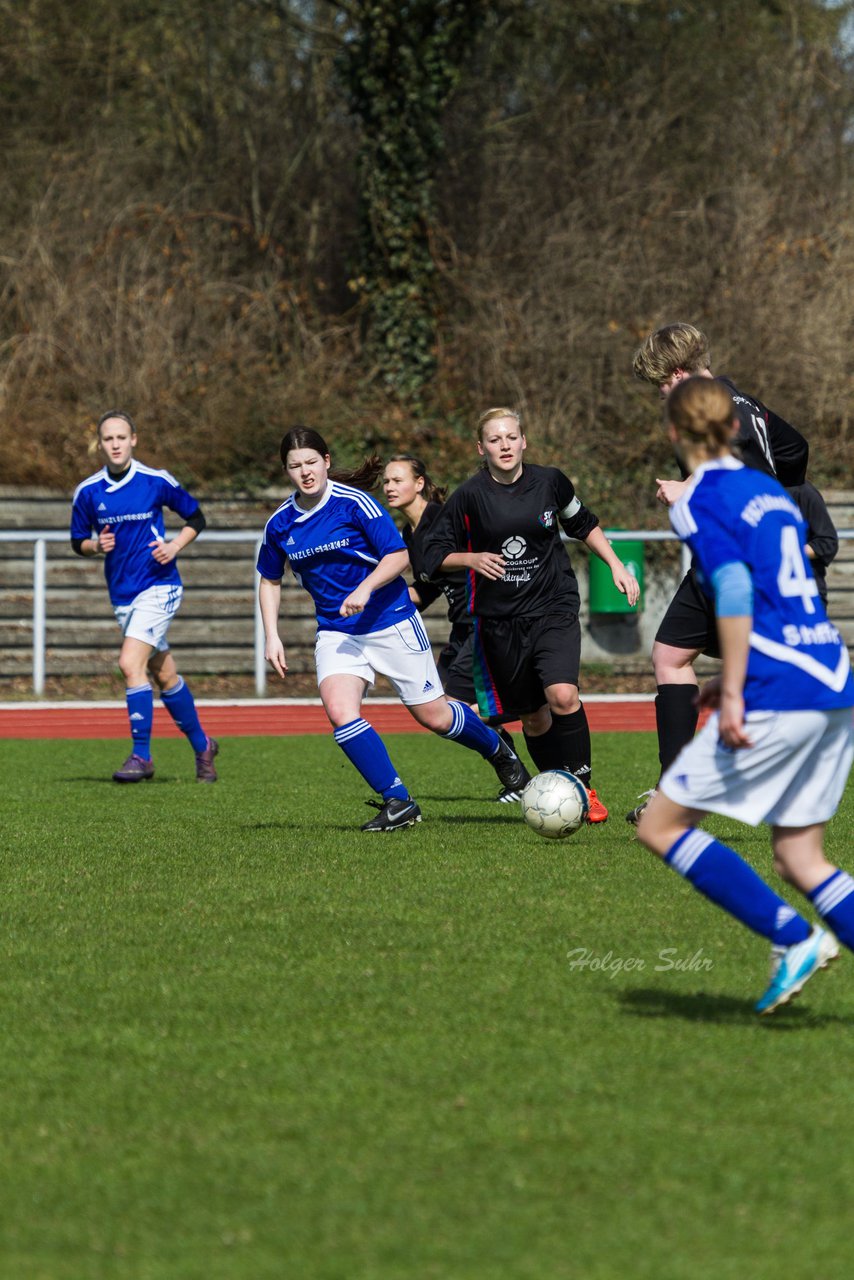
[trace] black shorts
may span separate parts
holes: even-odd
[[[448,640],[438,655],[437,666],[445,692],[450,697],[472,704],[477,701],[472,665],[474,630],[472,623],[454,623]]]
[[[473,672],[480,713],[483,718],[517,716],[535,711],[546,703],[545,688],[553,684],[579,684],[581,629],[577,614],[567,613],[542,617],[528,616],[511,619],[475,619]]]
[[[711,657],[720,658],[720,650],[713,602],[702,591],[697,581],[695,572],[692,568],[681,582],[668,607],[655,636],[656,641],[676,648],[700,651]]]

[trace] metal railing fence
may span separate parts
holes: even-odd
[[[46,600],[47,588],[47,543],[69,543],[68,531],[54,530],[17,530],[13,531],[0,531],[0,542],[32,542],[33,547],[32,676],[33,692],[40,697],[44,692],[47,620]],[[257,590],[254,589],[254,620],[253,663],[256,691],[262,695],[266,689],[266,665],[264,657],[264,633]],[[234,543],[248,543],[253,545],[254,551],[251,567],[251,584],[257,587],[258,575],[254,568],[262,537],[255,531],[206,531],[204,535],[205,542]]]
[[[0,543],[33,543],[32,673],[33,692],[39,697],[44,693],[47,620],[46,598],[47,590],[47,543],[68,543],[69,535],[65,530],[0,530]],[[267,670],[264,654],[265,641],[257,588],[254,592],[254,619],[253,664],[256,692],[260,697],[266,692]],[[204,530],[204,542],[247,543],[254,545],[252,564],[253,583],[257,587],[258,575],[254,568],[261,542],[261,536],[255,531],[230,530],[226,531]],[[678,540],[676,534],[669,530],[606,530],[609,541],[673,542]],[[681,568],[684,575],[690,563],[690,552],[683,543],[681,550]],[[840,540],[854,540],[854,530],[837,530]],[[571,541],[562,534],[564,542]]]

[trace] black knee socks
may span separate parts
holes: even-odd
[[[552,724],[546,733],[538,736],[524,736],[530,754],[539,771],[561,768],[570,769],[586,786],[590,786],[591,768],[591,746],[589,726],[583,704],[576,712],[566,715],[552,714]]]
[[[658,685],[655,703],[661,773],[666,770],[682,749],[694,736],[698,720],[698,710],[695,704],[697,686],[693,684]]]

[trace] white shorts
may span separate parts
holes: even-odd
[[[717,712],[711,716],[704,728],[682,751],[661,779],[659,789],[676,804],[737,819],[754,827],[762,823],[791,828],[827,822],[839,806],[854,755],[854,725],[851,707],[826,711],[751,712],[746,715],[746,728],[754,745],[734,750],[719,743]]]
[[[344,674],[358,676],[373,686],[377,672],[389,680],[403,703],[408,706],[429,702],[443,696],[443,688],[424,626],[419,615],[414,616],[391,627],[361,635],[325,630],[318,631],[315,646],[315,656],[318,684],[332,675]]]
[[[155,651],[164,652],[170,650],[165,635],[180,606],[184,588],[179,584],[165,584],[151,587],[138,594],[129,605],[114,606],[114,613],[124,636],[138,640],[151,646]]]

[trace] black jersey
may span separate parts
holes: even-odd
[[[485,468],[458,487],[443,507],[426,538],[423,550],[423,573],[435,578],[445,557],[455,552],[491,552],[502,555],[507,563],[503,578],[494,581],[472,571],[465,571],[468,612],[482,618],[502,618],[545,615],[558,611],[577,613],[580,604],[577,581],[559,534],[560,525],[570,537],[583,540],[598,526],[598,518],[581,503],[569,478],[556,468],[524,464],[520,478],[511,484],[498,483]]]
[[[733,442],[739,457],[749,466],[775,476],[787,487],[801,484],[805,481],[809,452],[809,443],[797,430],[755,398],[739,391],[729,379],[721,377],[716,379],[725,386],[732,396],[739,427]]]
[[[448,617],[451,622],[470,621],[467,604],[466,573],[462,570],[449,574],[438,574],[432,582],[426,573],[424,555],[424,545],[431,529],[442,510],[442,504],[431,500],[426,506],[415,529],[407,524],[402,528],[402,535],[408,551],[413,574],[422,603],[421,607],[426,608],[441,595],[445,596],[448,608]]]

